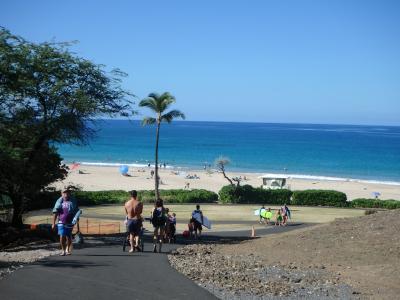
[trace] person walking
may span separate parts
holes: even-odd
[[[261,205],[263,206],[259,209],[259,223],[261,224],[265,223],[264,221],[264,217],[262,215],[262,211],[265,210],[265,205]]]
[[[151,217],[151,224],[152,222],[154,228],[153,239],[153,252],[156,253],[157,251],[157,242],[159,243],[158,250],[159,253],[161,253],[162,246],[165,228],[166,223],[167,219],[166,215],[166,211],[163,204],[163,201],[164,200],[160,199],[155,202]]]
[[[63,256],[72,254],[72,231],[74,226],[73,223],[74,216],[75,216],[79,209],[75,198],[71,197],[71,191],[68,189],[64,189],[61,194],[61,197],[56,201],[52,211],[53,215],[52,229],[55,230],[56,226],[56,222],[58,218],[57,229],[60,240],[61,251],[60,255]]]
[[[139,244],[139,237],[142,225],[142,216],[141,216],[143,209],[143,203],[138,200],[137,195],[137,191],[133,189],[130,193],[130,199],[126,202],[124,206],[126,214],[126,221],[127,229],[129,233],[130,247],[131,245],[129,252],[131,253],[136,250],[141,251]]]
[[[203,221],[203,214],[201,210],[200,209],[200,205],[198,204],[197,203],[196,208],[192,213],[190,223],[192,224],[194,232],[195,238],[196,239],[201,238],[202,227]]]

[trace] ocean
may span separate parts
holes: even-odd
[[[400,183],[400,127],[396,126],[319,125],[299,124],[251,123],[213,122],[177,121],[170,124],[162,123],[160,132],[159,153],[159,163],[165,163],[169,168],[194,169],[203,169],[205,165],[213,166],[215,159],[221,156],[228,157],[231,162],[227,167],[228,171],[254,172],[287,174],[299,178],[326,178],[334,180],[350,180],[348,179]],[[115,165],[126,164],[139,167],[154,163],[155,126],[142,127],[139,121],[115,120],[101,120],[97,127],[97,136],[86,146],[56,145],[66,163],[77,162],[94,165]]]

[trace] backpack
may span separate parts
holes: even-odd
[[[156,209],[153,210],[152,220],[151,220],[153,225],[156,226],[160,226],[165,225],[166,221],[165,212],[164,208],[160,209],[162,210]]]

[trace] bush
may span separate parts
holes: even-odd
[[[72,193],[75,198],[77,199],[80,206],[85,206],[105,204],[116,204],[121,203],[119,204],[125,203],[130,196],[128,192],[121,190],[113,190],[111,191],[77,191]]]
[[[346,194],[338,191],[328,190],[306,190],[302,191],[297,191],[293,192],[293,195],[291,205],[299,205],[320,206],[324,206],[347,207],[347,198]]]
[[[164,201],[166,203],[212,203],[218,201],[218,195],[214,192],[202,189],[189,190],[175,189],[169,190],[160,190],[160,196]],[[154,202],[155,194],[154,190],[145,190],[143,191],[138,191],[138,195],[142,202],[146,202],[150,203]]]
[[[276,204],[280,205],[285,204],[289,204],[292,193],[290,190],[284,189],[270,190],[272,189],[255,188],[249,185],[237,186],[229,185],[223,187],[219,192],[220,202],[223,203],[258,204]]]
[[[350,207],[359,208],[373,208],[392,209],[396,209],[400,208],[400,201],[390,199],[388,200],[370,199],[364,198],[357,198],[348,203]]]
[[[86,206],[106,204],[122,204],[130,198],[129,193],[122,190],[113,190],[111,191],[75,191],[71,194],[77,199],[80,206]],[[178,189],[174,190],[160,190],[160,197],[167,203],[210,203],[217,202],[219,196],[215,193],[210,191],[198,189],[199,190],[181,190]],[[37,194],[29,203],[29,210],[32,210],[48,208],[52,208],[55,202],[60,196],[60,191],[47,191]],[[145,203],[153,203],[155,199],[155,195],[154,190],[145,190],[141,191],[138,191],[138,198]]]

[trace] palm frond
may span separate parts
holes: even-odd
[[[171,104],[175,103],[176,100],[175,97],[168,92],[165,92],[158,98],[159,102],[159,106],[160,112],[162,112],[166,110]]]
[[[154,93],[151,93],[147,96],[150,98],[156,99],[160,98],[160,95],[158,93],[152,92]]]
[[[158,112],[158,105],[155,99],[156,98],[148,97],[139,102],[139,107],[147,107],[152,110],[156,112]]]
[[[166,123],[171,123],[172,121],[173,120],[177,118],[185,119],[185,114],[178,110],[173,110],[161,116],[161,121],[168,122]]]
[[[151,117],[146,117],[144,118],[143,118],[142,122],[142,126],[151,125],[155,124],[156,123],[156,119]]]

